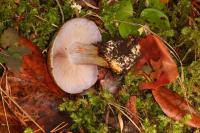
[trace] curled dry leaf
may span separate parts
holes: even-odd
[[[35,46],[32,42],[23,38],[20,38],[19,45],[28,48],[31,52],[31,53],[23,56],[23,64],[19,72],[16,73],[8,72],[7,77],[7,83],[8,81],[10,92],[12,92],[9,97],[15,97],[15,100],[23,110],[27,112],[36,122],[48,132],[58,124],[62,122],[67,120],[66,116],[61,115],[57,109],[58,105],[62,102],[62,97],[66,94],[60,90],[51,78],[48,72],[47,66],[45,61],[39,48]],[[33,129],[37,128],[35,124],[28,119],[23,113],[19,114],[20,112],[15,105],[10,102],[8,97],[8,102],[11,103],[9,107],[22,122],[26,124],[26,126],[32,127]],[[2,88],[6,88],[5,81],[6,83],[6,79],[4,77],[3,81]]]
[[[152,35],[148,35],[148,36],[144,38],[139,41],[141,56],[134,67],[135,71],[138,71],[142,69],[145,64],[150,64],[153,69],[153,71],[151,74],[151,76],[153,80],[153,82],[148,83],[144,83],[139,87],[142,89],[156,89],[169,83],[175,80],[178,76],[178,72],[176,63],[174,61],[170,55],[165,45],[160,39],[159,37]]]
[[[131,96],[127,102],[125,107],[130,111],[130,115],[132,120],[134,120],[132,121],[136,123],[135,124],[139,127],[140,124],[139,119],[139,118],[136,106],[136,96]]]
[[[160,88],[152,91],[154,97],[156,101],[160,106],[165,114],[175,120],[180,120],[185,116],[188,114],[192,115],[191,116],[191,119],[186,122],[186,124],[193,127],[200,128],[200,113],[198,112],[181,97],[176,93],[170,90],[163,87]]]
[[[128,121],[130,122],[125,123],[124,130],[124,132],[129,133],[133,133],[133,132],[135,133],[142,132],[141,129],[142,125],[140,124],[139,117],[136,106],[136,96],[131,96],[128,100],[125,106],[128,111],[129,117],[131,118],[132,122]]]

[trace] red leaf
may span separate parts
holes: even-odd
[[[20,72],[16,73],[8,72],[8,84],[9,84],[12,97],[15,97],[15,100],[23,109],[25,111],[42,127],[48,132],[58,124],[59,124],[64,121],[68,120],[66,116],[61,115],[58,110],[58,106],[62,101],[62,99],[65,94],[64,92],[59,89],[52,79],[48,71],[47,67],[46,62],[43,57],[41,52],[38,47],[34,45],[31,41],[21,38],[19,42],[20,45],[26,48],[28,48],[31,52],[31,54],[25,55],[23,57],[23,64],[20,70]],[[28,121],[23,121],[29,126],[35,129],[37,129],[36,125],[32,123],[29,119]],[[12,105],[11,103],[11,111],[16,111],[20,112],[13,103]],[[19,116],[17,118],[21,119]]]
[[[170,90],[163,87],[160,88],[152,91],[154,97],[156,101],[160,106],[165,114],[169,117],[170,117],[175,120],[181,120],[185,115],[189,114],[193,117],[188,121],[187,120],[186,124],[193,127],[200,128],[200,113],[198,112],[190,105],[181,97],[176,93]]]
[[[140,40],[139,44],[141,49],[140,48],[141,56],[134,67],[135,71],[141,70],[142,68],[145,64],[149,65],[153,68],[153,72],[151,73],[151,77],[152,77],[154,82],[148,83],[143,83],[140,88],[143,89],[155,89],[165,85],[173,81],[178,77],[178,73],[176,64],[170,55],[164,43],[157,37],[153,35],[148,35],[148,36]]]
[[[19,43],[20,45],[25,47],[32,51],[32,54],[28,55],[25,55],[23,58],[23,65],[20,73],[17,75],[15,76],[19,76],[24,79],[28,79],[32,81],[33,82],[39,82],[44,84],[49,88],[47,89],[59,95],[63,95],[64,94],[62,90],[61,92],[61,89],[59,89],[52,79],[47,68],[46,61],[45,61],[41,52],[37,46],[33,44],[32,43],[32,42],[24,38],[21,38]]]
[[[139,128],[140,123],[139,120],[139,118],[136,106],[136,96],[131,96],[127,102],[125,106],[130,112],[131,114],[130,113],[131,118]]]

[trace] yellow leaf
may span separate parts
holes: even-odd
[[[138,31],[141,36],[142,34],[145,30],[143,26],[139,28]]]

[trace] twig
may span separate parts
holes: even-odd
[[[199,11],[200,9],[200,5],[194,1],[193,0],[192,5],[198,9]]]
[[[190,50],[189,48],[182,59],[182,61],[184,61],[192,51],[192,48],[190,48]]]
[[[191,107],[188,100],[189,98],[186,92],[187,92],[185,86],[183,82],[182,83],[180,79],[179,82],[178,82],[182,89],[186,91],[183,92],[186,98],[186,102],[190,112],[192,115],[191,108]]]
[[[128,115],[136,117],[139,121],[139,122],[143,129],[144,129],[144,127],[142,123],[141,124],[141,120],[144,120],[138,116],[134,114],[125,107],[120,105],[114,104],[117,106],[119,106],[117,107],[121,110],[124,110]]]
[[[196,15],[200,15],[199,11],[193,6],[192,5],[192,9],[198,14]]]
[[[115,122],[117,123],[117,119],[116,119],[114,111],[109,103],[108,106],[110,109],[114,117]]]
[[[7,96],[10,100],[10,102],[11,100],[13,104],[23,113],[37,126],[41,131],[45,133],[44,129],[30,116],[24,109],[20,106],[19,105],[14,99],[7,94],[8,93],[4,91],[0,85],[0,91],[4,93],[3,94]]]
[[[4,55],[5,56],[10,56],[8,54],[1,51],[0,54]]]
[[[62,122],[60,124],[50,131],[50,133],[54,133],[62,129],[68,125],[68,123]]]
[[[87,6],[93,9],[94,9],[98,10],[99,8],[95,6],[84,0],[82,0]]]
[[[14,115],[18,118],[20,122],[20,124],[24,125],[22,126],[27,126],[27,125],[24,120],[21,120],[23,119],[19,118],[19,115],[21,117],[22,114],[18,112],[12,111]],[[12,109],[9,103],[7,103],[9,102],[5,100],[5,102],[10,110],[11,109]]]
[[[43,21],[48,22],[47,20],[37,15],[34,15],[35,17]],[[58,28],[58,26],[57,25],[52,23],[51,25],[54,27]]]
[[[110,110],[108,106],[107,109],[107,110],[105,118],[105,123],[108,124],[110,114]]]
[[[119,106],[121,109],[125,111],[129,114],[133,116],[138,118],[139,120],[143,120],[143,119],[134,114],[125,107],[121,106]],[[142,123],[141,122],[141,124],[142,124]]]
[[[97,14],[93,12],[88,12],[90,13],[85,14],[84,17],[87,16],[92,16],[97,18],[102,21],[104,20],[101,18],[102,17]]]
[[[136,127],[139,132],[143,132],[141,130],[133,120],[123,111],[121,109],[119,106],[113,103],[107,103],[115,107],[128,119],[129,119],[130,122]]]
[[[10,129],[8,121],[7,114],[4,101],[5,101],[2,91],[1,92],[1,98],[3,107],[4,115],[6,120],[7,130],[8,128],[8,133],[10,133]],[[2,80],[5,75],[5,74],[6,73],[4,72],[0,80],[0,86],[2,84]],[[5,67],[0,63],[1,67],[2,66],[4,70],[5,71]]]
[[[63,24],[64,22],[64,14],[61,6],[59,2],[59,0],[56,0],[56,2],[59,8],[61,14],[61,18]]]

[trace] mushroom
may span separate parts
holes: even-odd
[[[98,48],[93,45],[91,45],[101,41],[102,39],[100,32],[97,27],[95,23],[91,21],[84,18],[76,18],[70,20],[63,25],[60,31],[59,31],[52,44],[49,53],[49,63],[50,69],[52,76],[59,87],[66,92],[73,94],[80,93],[89,88],[96,83],[97,79],[98,72],[97,65],[104,66],[108,65],[106,61],[102,58],[98,56]]]
[[[116,38],[118,39],[113,39],[108,41],[105,43],[103,48],[101,48],[103,46],[100,46],[103,54],[108,61],[112,70],[116,73],[119,74],[125,73],[129,71],[136,62],[137,59],[140,55],[140,45],[137,45],[137,39],[133,38],[134,39],[127,40]]]

